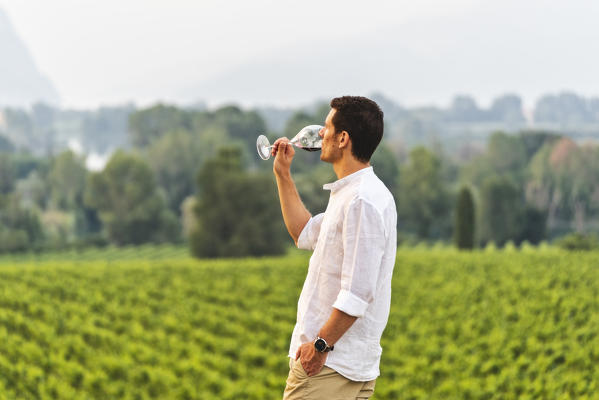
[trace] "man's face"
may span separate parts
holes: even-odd
[[[321,160],[326,162],[333,163],[342,157],[342,150],[338,146],[338,135],[335,134],[335,128],[332,121],[334,115],[336,111],[335,109],[331,109],[325,120],[325,126],[320,130],[319,134],[322,138],[322,148],[320,158]]]

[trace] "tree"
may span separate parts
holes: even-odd
[[[193,194],[196,188],[195,181],[199,167],[201,163],[199,146],[194,140],[190,133],[183,131],[176,131],[167,134],[152,144],[147,152],[147,159],[156,177],[157,183],[164,191],[166,196],[169,209],[175,213],[179,214],[181,204],[186,197]]]
[[[132,144],[138,147],[146,147],[169,132],[175,131],[183,129],[188,131],[192,128],[190,114],[173,106],[158,104],[153,107],[135,112],[129,116],[129,132]]]
[[[562,211],[574,216],[577,231],[582,232],[584,220],[584,197],[588,195],[587,190],[589,186],[586,183],[586,166],[584,154],[576,143],[569,138],[563,138],[556,143],[551,150],[548,161],[550,176],[560,196],[561,206]]]
[[[52,162],[49,174],[49,180],[51,191],[50,193],[53,205],[60,210],[73,210],[83,205],[83,195],[87,174],[87,170],[85,167],[84,160],[71,151],[67,150],[57,156]]]
[[[553,230],[556,223],[557,213],[559,208],[563,202],[563,194],[559,187],[553,170],[549,161],[554,147],[553,143],[547,142],[540,148],[532,159],[529,165],[529,180],[526,185],[526,198],[528,202],[540,210],[546,210],[547,218],[545,225],[549,231]]]
[[[13,195],[0,195],[0,252],[8,252],[23,251],[40,246],[44,237],[41,223],[38,215],[35,211],[21,207],[19,203],[19,199]]]
[[[330,192],[323,190],[323,183],[332,182],[337,179],[331,165],[327,163],[321,163],[310,170],[303,173],[295,174],[295,181],[297,189],[306,208],[313,213],[324,212],[328,203]]]
[[[519,238],[517,239],[517,243],[525,240],[533,244],[538,244],[547,237],[547,213],[545,210],[541,210],[533,206],[525,205]]]
[[[260,115],[255,111],[244,111],[236,106],[231,105],[219,108],[214,113],[214,124],[224,127],[227,132],[232,139],[239,139],[247,143],[253,143],[258,134],[266,132],[266,126]]]
[[[479,187],[487,177],[494,175],[506,177],[523,186],[526,174],[526,168],[528,164],[527,149],[521,137],[500,132],[495,132],[490,138],[487,147],[487,152],[473,160],[469,165],[465,166],[463,173],[468,181]]]
[[[546,144],[552,144],[558,141],[561,137],[557,134],[550,132],[541,131],[533,130],[528,130],[520,133],[520,137],[526,149],[526,159],[530,162],[541,148]]]
[[[390,191],[395,195],[397,191],[397,187],[399,180],[399,167],[395,156],[392,151],[386,143],[382,142],[378,146],[371,159],[371,164],[376,174],[385,184]]]
[[[575,228],[578,233],[584,233],[586,229],[585,224],[587,217],[593,210],[596,193],[599,193],[599,147],[590,145],[586,145],[578,148],[576,152],[571,155],[570,168],[571,190],[568,197],[568,202],[574,214],[574,224]]]
[[[519,187],[506,177],[491,176],[484,181],[481,190],[481,207],[480,230],[481,238],[484,243],[492,241],[500,246],[504,244],[509,240],[519,242],[521,236],[523,215],[524,215],[524,202],[523,195]]]
[[[85,166],[84,159],[78,156],[70,150],[66,150],[51,161],[51,166],[48,175],[50,198],[50,204],[48,208],[53,209],[48,211],[51,216],[58,215],[54,210],[60,210],[72,215],[74,222],[72,225],[72,235],[80,237],[85,237],[98,234],[101,229],[101,223],[95,209],[89,208],[84,201],[84,195],[89,173]]]
[[[243,172],[241,149],[234,147],[226,147],[219,150],[216,156],[205,162],[198,176],[199,193],[196,206],[197,226],[190,239],[192,252],[196,257],[226,257],[257,256],[269,254],[280,254],[284,252],[286,241],[281,221],[278,201],[272,177],[264,174]]]
[[[15,173],[13,165],[11,158],[8,154],[0,154],[0,195],[9,193],[13,190],[15,182]]]
[[[448,191],[441,176],[441,164],[438,158],[428,150],[422,147],[416,147],[410,154],[409,163],[400,169],[401,180],[399,185],[398,204],[398,224],[405,224],[406,230],[415,232],[422,239],[431,238],[436,229],[438,237],[444,220],[448,219],[451,203]]]
[[[461,249],[474,249],[475,231],[475,212],[473,199],[469,188],[463,187],[460,191],[458,198],[456,209],[455,227],[454,234],[454,241],[457,247]]]
[[[164,200],[157,190],[154,177],[150,168],[141,158],[118,151],[113,155],[103,171],[91,175],[89,183],[85,193],[85,204],[98,210],[102,222],[111,241],[118,245],[133,244],[139,244],[147,242],[163,242],[177,240],[178,236],[178,228],[176,218],[166,207]]]

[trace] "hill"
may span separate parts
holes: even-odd
[[[52,104],[59,102],[59,96],[57,91],[50,80],[39,71],[34,60],[27,47],[14,29],[6,13],[0,8],[0,61],[0,106],[25,107],[37,102],[43,102]]]

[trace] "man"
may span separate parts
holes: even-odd
[[[389,315],[392,275],[396,254],[396,211],[394,199],[389,191],[374,173],[369,161],[383,135],[383,114],[377,104],[364,97],[345,96],[331,100],[331,109],[319,134],[322,138],[321,160],[332,164],[338,180],[323,187],[331,192],[326,212],[312,217],[303,204],[290,174],[290,168],[295,151],[286,138],[279,138],[271,151],[275,158],[273,168],[277,183],[283,218],[289,233],[299,248],[314,250],[298,304],[297,320],[290,344],[290,369],[283,400],[306,399],[367,399],[373,394],[381,356],[380,339]]]

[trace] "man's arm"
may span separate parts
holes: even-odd
[[[276,156],[273,165],[273,169],[276,179],[283,218],[287,229],[297,246],[298,239],[303,229],[311,217],[311,215],[302,202],[290,172],[291,163],[295,153],[293,146],[287,143],[290,141],[286,138],[280,138],[274,144],[272,151],[272,155]]]
[[[334,345],[353,324],[356,321],[358,317],[353,316],[346,313],[335,308],[333,310],[329,318],[325,324],[321,329],[318,336],[324,339],[330,346]]]
[[[333,307],[331,315],[319,332],[318,336],[324,339],[330,347],[334,345],[353,324],[359,317],[352,316]],[[301,357],[302,366],[309,376],[313,376],[320,372],[326,360],[328,353],[319,353],[314,347],[313,342],[307,342],[300,346],[296,354],[296,360]]]

